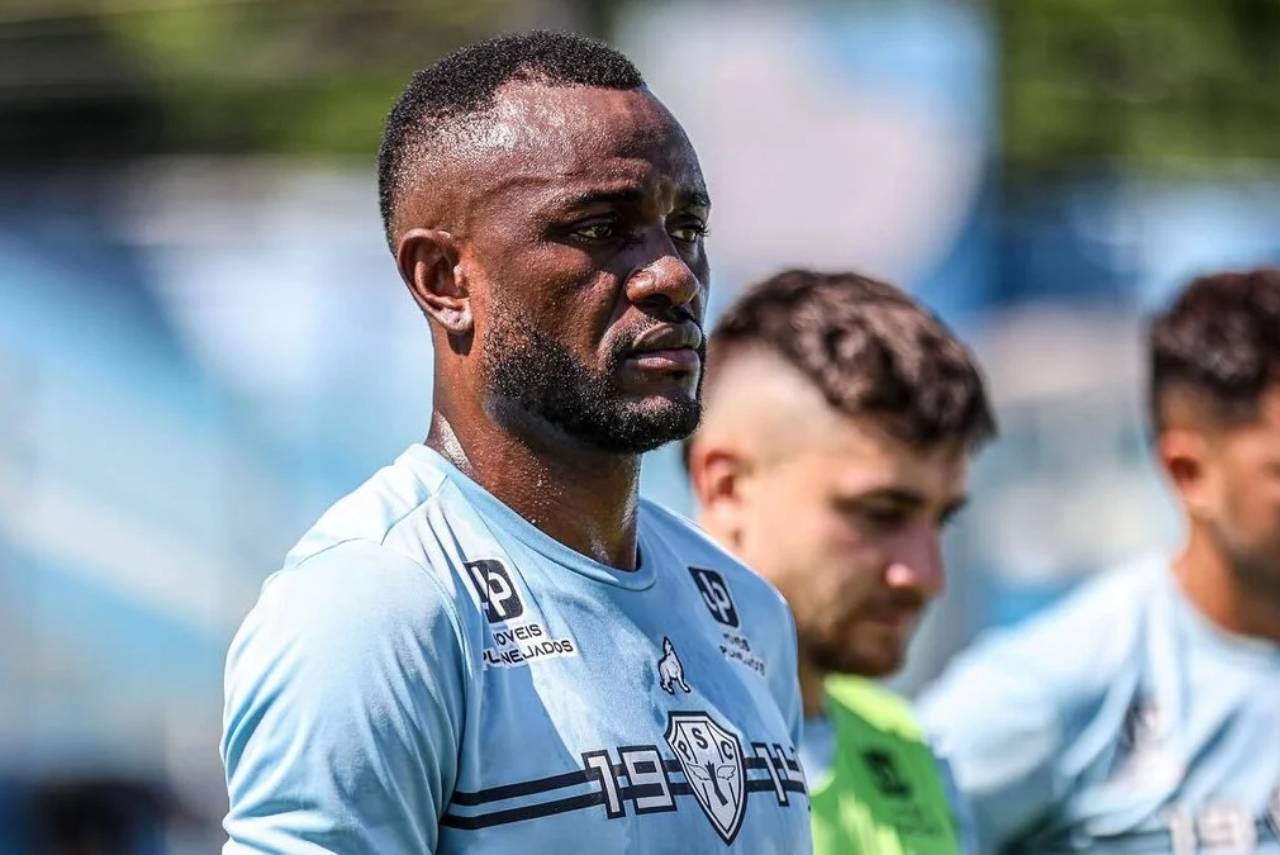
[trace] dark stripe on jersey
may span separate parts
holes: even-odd
[[[743,761],[746,770],[769,769],[769,763],[768,758],[764,757],[753,756],[751,757],[745,757]],[[663,766],[666,771],[671,772],[683,772],[683,768],[679,760],[664,760]],[[799,771],[799,767],[795,764],[791,764],[795,771]],[[619,766],[619,771],[624,767]]]
[[[539,818],[604,804],[606,800],[605,790],[599,790],[587,794],[470,817],[447,813],[441,818],[441,825],[464,830],[473,830],[530,819]],[[474,793],[464,794],[467,798],[491,801],[527,792],[514,793],[515,788],[527,790],[534,784],[533,793],[595,779],[584,774],[568,773],[527,782],[491,788]],[[618,793],[619,801],[624,802],[648,796],[660,796],[664,790],[660,783],[619,787]],[[776,787],[770,777],[744,781],[745,790],[744,799],[751,793],[773,793]],[[669,792],[673,799],[679,796],[694,796],[694,790],[687,781],[669,781]],[[802,782],[790,780],[779,782],[784,790],[802,794],[806,792]],[[460,804],[479,803],[459,801],[455,792],[455,799]],[[499,796],[489,795],[501,791]],[[560,781],[551,785],[547,783]]]
[[[752,780],[746,781],[746,788],[748,792],[769,792],[774,790],[774,784],[772,780],[768,778]],[[787,780],[779,782],[784,790],[802,794],[806,792],[804,785],[798,781]]]
[[[598,805],[605,803],[605,795],[603,791],[591,793],[530,806],[499,811],[472,817],[464,817],[446,813],[441,820],[441,825],[466,830],[472,830],[529,819],[538,818]]]
[[[454,791],[452,798],[453,803],[465,806],[472,806],[519,796],[523,796],[585,783],[597,777],[585,770],[580,770],[541,778],[488,788],[473,792]]]
[[[639,798],[661,796],[666,790],[661,783],[649,783],[651,784],[635,785],[620,788],[619,793],[620,799],[624,801]]]
[[[767,778],[745,780],[745,787],[747,792],[773,792],[775,787],[772,779]],[[690,783],[672,781],[669,786],[672,795],[695,795]],[[802,782],[788,780],[779,782],[784,790],[804,794],[806,790]]]

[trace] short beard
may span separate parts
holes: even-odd
[[[1220,536],[1215,536],[1219,549],[1223,551],[1235,577],[1251,595],[1280,604],[1280,561],[1276,561],[1276,549],[1248,551],[1237,549],[1228,543]]]
[[[595,376],[562,345],[548,337],[516,313],[499,310],[494,316],[482,347],[482,361],[495,416],[507,422],[510,415],[535,417],[555,427],[565,434],[602,452],[636,455],[690,435],[699,423],[701,375],[693,395],[632,402],[625,401],[615,382],[625,357],[625,347],[617,347],[608,355],[603,376]],[[704,347],[699,347],[699,358],[705,358]]]
[[[817,670],[823,673],[854,674],[870,678],[888,677],[901,669],[904,663],[905,656],[903,650],[882,656],[868,656],[859,651],[828,647],[815,647],[807,651],[809,660]]]

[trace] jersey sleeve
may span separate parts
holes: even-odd
[[[232,643],[226,667],[223,754],[230,802],[224,826],[229,838],[223,854],[255,852],[430,853],[438,848],[438,823],[453,790],[469,673],[461,630],[451,603],[439,582],[418,563],[373,542],[347,541],[273,575]]]
[[[1064,735],[1059,712],[1050,691],[1035,678],[1035,665],[1019,664],[1019,657],[998,649],[966,656],[920,699],[918,710],[920,721],[941,761],[945,762],[970,810],[981,851],[996,851],[1005,843],[1020,836],[1044,816],[1058,797],[1056,762],[1063,748]]]
[[[801,744],[804,713],[798,675],[798,660],[797,637],[794,619],[789,607],[778,597],[785,620],[782,639],[780,660],[771,677],[772,691],[786,720],[792,744],[798,748]]]
[[[959,851],[964,855],[976,855],[979,851],[977,832],[971,807],[967,798],[956,783],[949,764],[944,758],[935,756],[946,799],[949,804]]]

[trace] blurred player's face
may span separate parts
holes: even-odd
[[[703,351],[702,320],[709,270],[702,239],[710,207],[696,155],[678,124],[648,91],[546,86],[522,83],[506,86],[499,96],[510,148],[487,157],[474,177],[476,184],[459,237],[460,264],[471,292],[482,386],[490,414],[517,430],[536,430],[548,426],[604,451],[633,454],[688,435],[698,423]]]
[[[953,448],[914,449],[881,432],[870,419],[846,419],[841,430],[820,446],[803,450],[757,471],[741,532],[741,556],[776,584],[793,609],[803,656],[818,671],[850,672],[871,676],[888,675],[901,667],[910,638],[928,601],[943,591],[944,571],[940,545],[941,528],[964,500],[965,454]]]
[[[940,542],[942,527],[965,501],[968,455],[957,445],[915,448],[888,435],[873,417],[853,418],[836,412],[801,376],[767,361],[739,364],[717,389],[705,428],[696,441],[690,460],[704,525],[747,564],[774,583],[790,604],[797,624],[802,666],[812,673],[839,672],[881,677],[898,669],[925,605],[945,587]]]
[[[1232,568],[1255,589],[1280,597],[1280,388],[1278,384],[1262,398],[1258,419],[1248,424],[1205,431],[1196,456],[1194,478],[1174,476],[1193,520],[1203,526]]]

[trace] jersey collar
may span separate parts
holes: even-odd
[[[496,524],[503,533],[514,537],[525,545],[556,564],[595,580],[630,590],[643,590],[652,586],[656,579],[654,566],[657,545],[648,531],[647,512],[642,501],[637,511],[638,541],[638,567],[633,570],[620,569],[596,561],[566,546],[538,528],[465,474],[440,454],[425,445],[417,444],[409,448],[401,458],[417,471],[428,469],[436,478],[442,473],[450,484],[489,521]]]

